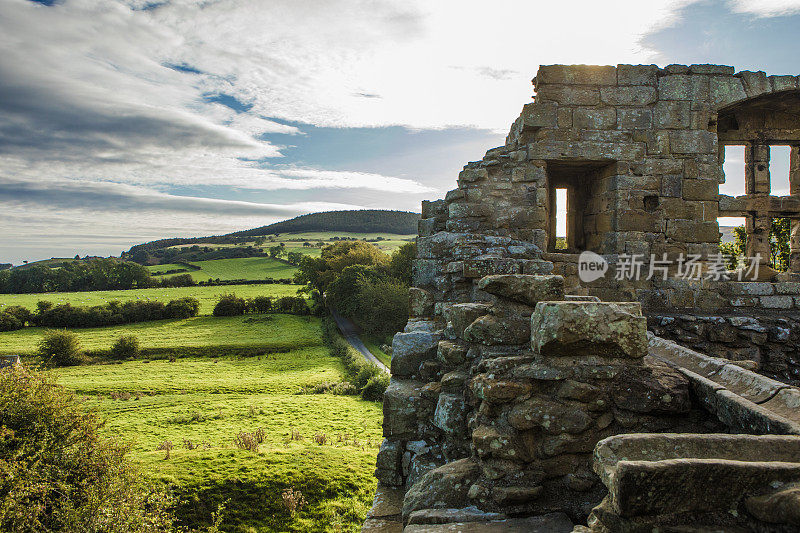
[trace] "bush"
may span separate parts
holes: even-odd
[[[27,308],[20,306],[8,306],[1,310],[3,312],[11,315],[21,322],[23,326],[27,323],[32,322],[33,314]]]
[[[54,306],[40,305],[38,313],[31,320],[38,325],[46,327],[69,328],[99,327],[173,318],[187,318],[198,314],[200,306],[199,302],[194,298],[188,297],[170,301],[166,304],[156,301],[129,301],[122,303],[113,300],[101,306],[83,307],[74,307],[67,303]],[[39,302],[46,304],[50,302]]]
[[[78,398],[55,384],[43,373],[32,372],[18,365],[0,371],[0,480],[0,530],[9,532],[38,531],[125,532],[139,533],[175,530],[173,521],[165,509],[171,502],[162,494],[148,492],[140,481],[141,477],[126,460],[127,448],[101,435],[102,422],[94,413],[86,411]]]
[[[247,306],[244,299],[236,296],[235,294],[223,294],[220,298],[214,308],[213,312],[213,316],[238,316],[244,314]]]
[[[138,338],[133,335],[124,335],[119,337],[112,346],[110,350],[112,357],[120,359],[129,359],[138,357],[140,353],[140,344]]]
[[[13,315],[4,311],[0,313],[0,332],[4,332],[17,330],[23,328],[23,323]]]
[[[252,299],[252,305],[253,312],[258,313],[269,313],[273,308],[273,301],[271,297],[263,296],[259,296]]]
[[[370,378],[366,385],[361,390],[361,395],[364,400],[375,401],[382,401],[385,391],[389,384],[389,375],[381,371],[380,375],[376,375]]]
[[[38,349],[37,354],[46,362],[59,366],[70,366],[79,364],[82,360],[80,352],[80,343],[76,334],[67,330],[46,330],[38,345]]]
[[[168,318],[183,319],[197,316],[199,313],[200,303],[196,298],[190,297],[186,297],[171,301],[166,305],[165,312]]]

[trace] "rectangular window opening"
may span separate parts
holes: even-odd
[[[720,252],[728,258],[727,265],[729,270],[735,270],[744,266],[744,259],[746,252],[746,244],[745,217],[719,217],[717,220],[719,225],[720,235]]]
[[[568,194],[568,189],[564,188],[556,188],[555,192],[556,216],[556,239],[555,250],[564,250],[568,249],[567,240],[568,235],[567,231],[568,208],[567,202]]]
[[[740,196],[746,194],[745,183],[745,146],[741,145],[724,145],[724,158],[723,169],[725,180],[720,186],[719,190],[720,194],[732,196]]]
[[[770,195],[783,196],[789,195],[790,146],[776,145],[770,145],[770,161],[769,165],[770,173]]]

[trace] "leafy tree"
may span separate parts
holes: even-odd
[[[408,320],[409,310],[408,306],[409,298],[408,286],[396,279],[385,279],[381,280],[366,280],[362,285],[358,293],[358,302],[357,311],[353,318],[360,327],[368,333],[379,335],[389,335],[401,330]]]
[[[0,371],[0,530],[10,532],[49,531],[77,531],[89,533],[152,533],[175,530],[173,520],[166,509],[171,501],[162,494],[150,492],[143,484],[141,476],[126,459],[127,447],[113,440],[105,438],[101,432],[103,424],[97,415],[85,409],[79,398],[54,383],[46,374],[30,371],[20,364]]]
[[[287,256],[287,260],[290,264],[295,265],[299,265],[302,260],[303,256],[303,254],[299,252],[288,252]]]
[[[82,360],[80,352],[81,344],[76,334],[67,330],[46,330],[38,345],[37,355],[47,362],[59,366],[70,366],[79,364]]]
[[[140,344],[138,338],[133,335],[124,335],[119,337],[111,347],[110,352],[113,357],[120,359],[129,359],[138,357],[140,353]]]
[[[788,271],[790,254],[790,243],[791,221],[787,218],[773,218],[771,222],[770,241],[770,258],[772,267],[779,271]]]
[[[301,284],[309,284],[323,295],[328,286],[346,267],[354,265],[375,266],[388,266],[390,257],[371,244],[361,241],[347,241],[334,243],[323,248],[319,258],[304,257],[299,266],[299,270],[295,275],[295,282]]]
[[[18,318],[12,314],[4,311],[0,311],[0,332],[5,332],[17,330],[22,329],[24,325]]]
[[[214,308],[213,312],[213,316],[235,316],[244,315],[246,308],[246,303],[244,299],[236,296],[235,294],[223,294],[220,298]]]
[[[269,256],[274,259],[281,257],[285,252],[283,247],[279,246],[273,246],[268,249]]]
[[[383,280],[388,277],[387,268],[380,266],[351,265],[347,267],[329,284],[326,293],[326,298],[329,304],[344,316],[354,318],[360,315],[359,308],[361,304],[360,293],[366,282]]]
[[[403,245],[394,252],[391,257],[390,270],[392,276],[409,286],[412,281],[412,269],[413,261],[417,255],[417,247],[416,242],[410,242]]]

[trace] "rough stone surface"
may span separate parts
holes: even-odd
[[[393,376],[384,400],[384,436],[376,473],[382,484],[408,488],[402,516],[427,521],[452,520],[466,507],[516,518],[495,521],[410,524],[408,530],[512,531],[511,523],[559,510],[582,523],[575,531],[794,531],[797,505],[793,484],[798,457],[779,454],[788,449],[770,438],[800,434],[800,369],[800,151],[792,147],[789,196],[770,196],[770,145],[800,143],[800,85],[796,76],[769,76],[722,65],[694,65],[542,66],[534,82],[536,98],[523,106],[504,143],[464,166],[453,189],[442,200],[423,202],[410,300],[411,319],[393,344]],[[759,275],[745,281],[746,271],[727,272],[720,256],[718,217],[748,217],[746,256],[760,255]],[[777,273],[765,263],[771,252],[766,230],[776,216],[794,220],[788,273]],[[746,194],[734,197],[719,194],[725,145],[745,145]],[[605,438],[637,436],[639,447],[614,461],[612,477],[591,454]],[[567,238],[556,239],[555,190],[567,189]],[[688,446],[675,435],[691,435],[703,445]],[[726,433],[752,433],[734,444]],[[678,342],[647,337],[647,330]]]
[[[534,275],[492,275],[482,278],[478,283],[478,288],[487,292],[529,305],[534,306],[540,301],[562,300],[564,296],[564,277],[555,275],[544,276]]]
[[[405,497],[402,510],[403,518],[407,519],[414,511],[425,509],[443,509],[462,508],[468,506],[467,494],[471,485],[480,477],[480,466],[471,459],[462,459],[444,465],[429,472],[410,488]]]
[[[395,376],[402,377],[407,377],[412,375],[418,370],[421,363],[426,360],[432,359],[435,357],[440,337],[434,333],[423,331],[416,331],[412,332],[395,334],[392,345],[391,373]]]
[[[561,305],[543,301],[537,305],[536,313],[532,317],[531,326],[532,336],[531,341],[533,350],[546,355],[569,355],[582,354],[601,355],[611,357],[643,357],[647,351],[646,318],[636,313],[635,307],[630,304],[583,302],[565,302]]]

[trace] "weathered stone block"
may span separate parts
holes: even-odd
[[[713,76],[710,81],[710,87],[711,103],[717,107],[722,107],[746,99],[747,95],[741,79],[733,77],[725,77]]]
[[[504,403],[525,398],[529,396],[531,391],[531,385],[524,382],[493,379],[484,375],[479,375],[472,380],[470,387],[476,398],[492,403]]]
[[[487,345],[524,344],[530,337],[530,323],[527,318],[514,314],[492,314],[479,317],[465,329],[463,337],[466,341]]]
[[[482,278],[478,283],[478,288],[488,293],[507,298],[532,306],[541,301],[562,300],[564,296],[564,277],[555,275],[544,276],[536,275],[492,275]]]
[[[459,173],[459,181],[467,182],[468,183],[472,183],[484,180],[488,178],[488,170],[485,168],[469,168],[464,170]]]
[[[708,201],[715,200],[719,193],[719,183],[713,180],[703,179],[688,179],[683,181],[682,187],[684,200],[693,200]]]
[[[465,431],[465,405],[463,395],[459,394],[442,393],[439,397],[433,419],[433,424],[447,434],[453,435]]]
[[[486,304],[472,303],[466,303],[464,304],[457,304],[452,306],[445,311],[445,317],[451,325],[454,332],[458,337],[463,338],[464,332],[468,326],[481,316],[488,314],[492,307]]]
[[[770,93],[772,89],[769,81],[765,72],[761,71],[754,72],[750,71],[742,71],[736,74],[736,76],[741,79],[748,98],[752,98],[766,93]]]
[[[761,305],[765,308],[770,309],[791,309],[793,306],[793,298],[790,296],[762,296],[759,300]]]
[[[386,439],[384,439],[380,447],[377,457],[375,475],[381,483],[392,486],[398,486],[402,485],[402,476],[400,472],[400,464],[403,451],[402,442]]]
[[[583,432],[593,424],[592,418],[582,409],[574,405],[565,405],[538,396],[515,405],[509,413],[508,418],[509,424],[517,430],[526,430],[538,427],[549,433],[557,434],[562,433],[570,433],[577,434]]]
[[[712,132],[701,130],[676,130],[670,132],[669,139],[670,147],[670,151],[675,154],[707,154],[716,153],[717,149],[717,142],[716,135]]]
[[[601,130],[612,129],[616,127],[616,110],[612,107],[580,107],[573,110],[573,124],[575,128],[586,129]]]
[[[584,302],[540,302],[531,318],[531,341],[533,350],[544,355],[569,356],[587,355],[613,357],[643,357],[647,350],[646,320],[641,314],[640,304]]]
[[[785,91],[790,90],[794,90],[798,88],[798,78],[794,76],[783,75],[779,76],[768,76],[773,92]]]
[[[617,82],[619,86],[630,85],[644,85],[655,86],[657,83],[658,65],[637,65],[621,64],[617,66]]]
[[[393,375],[384,395],[383,410],[384,421],[383,426],[383,435],[391,440],[408,439],[416,438],[418,416],[422,406],[422,388],[424,384],[418,381],[396,379]]]
[[[403,377],[411,376],[417,372],[421,363],[435,357],[441,335],[426,331],[414,331],[407,333],[396,333],[393,339],[392,348],[391,370],[392,375]]]
[[[563,85],[549,85],[537,90],[537,98],[551,100],[560,104],[569,105],[596,105],[600,103],[600,98],[599,89],[595,87],[586,87]]]
[[[671,414],[688,412],[691,406],[689,395],[689,383],[685,376],[676,370],[654,361],[648,361],[648,364],[635,368],[631,367],[617,376],[612,387],[611,396],[617,407],[631,411],[642,413],[664,413]]]
[[[448,341],[439,341],[437,352],[437,357],[440,361],[454,366],[462,363],[466,360],[467,348],[466,346],[461,345]]]
[[[424,317],[431,316],[433,313],[435,301],[433,294],[426,290],[415,287],[409,288],[410,310],[410,315],[413,317]]]
[[[678,241],[689,243],[718,242],[719,236],[719,225],[715,222],[699,222],[692,220],[678,220],[668,220],[666,234],[668,238],[672,238]]]
[[[454,509],[465,508],[468,504],[467,494],[471,485],[480,477],[481,469],[477,463],[471,459],[462,459],[448,463],[425,474],[407,492],[404,499],[402,513],[405,520],[412,512],[423,509],[445,508]]]
[[[685,129],[690,127],[692,114],[691,113],[691,101],[679,101],[661,100],[653,108],[654,127],[668,129]]]
[[[524,105],[521,115],[522,122],[521,126],[523,130],[533,130],[541,128],[553,128],[557,126],[557,104],[546,102],[537,102]]]
[[[477,278],[495,274],[516,274],[520,273],[521,267],[519,261],[512,259],[477,259],[465,260],[463,263],[463,276],[467,278]]]
[[[661,177],[661,192],[663,196],[670,197],[681,198],[683,194],[682,184],[683,186],[683,176],[680,174],[675,174],[671,175],[665,175]],[[668,213],[669,218],[679,218],[672,215]]]
[[[707,64],[693,64],[689,66],[689,72],[693,74],[708,74],[733,75],[735,71],[734,67],[725,65]]]
[[[619,128],[624,129],[647,129],[652,127],[652,111],[648,108],[621,108],[617,110],[617,123]]]
[[[553,84],[582,85],[616,85],[617,81],[617,75],[616,68],[612,66],[582,65],[542,65],[539,69],[536,78],[537,90],[540,85]]]
[[[701,101],[708,98],[708,80],[703,77],[684,75],[670,75],[659,78],[658,84],[659,100],[692,100]]]
[[[624,87],[604,87],[600,89],[600,97],[602,102],[614,106],[642,106],[654,103],[657,99],[657,92],[655,87],[645,86],[634,86]]]
[[[517,436],[510,432],[506,432],[492,426],[481,426],[473,431],[472,437],[472,441],[478,456],[482,458],[491,457],[497,459],[503,459],[521,461],[525,461],[530,459],[529,455],[518,439]]]

